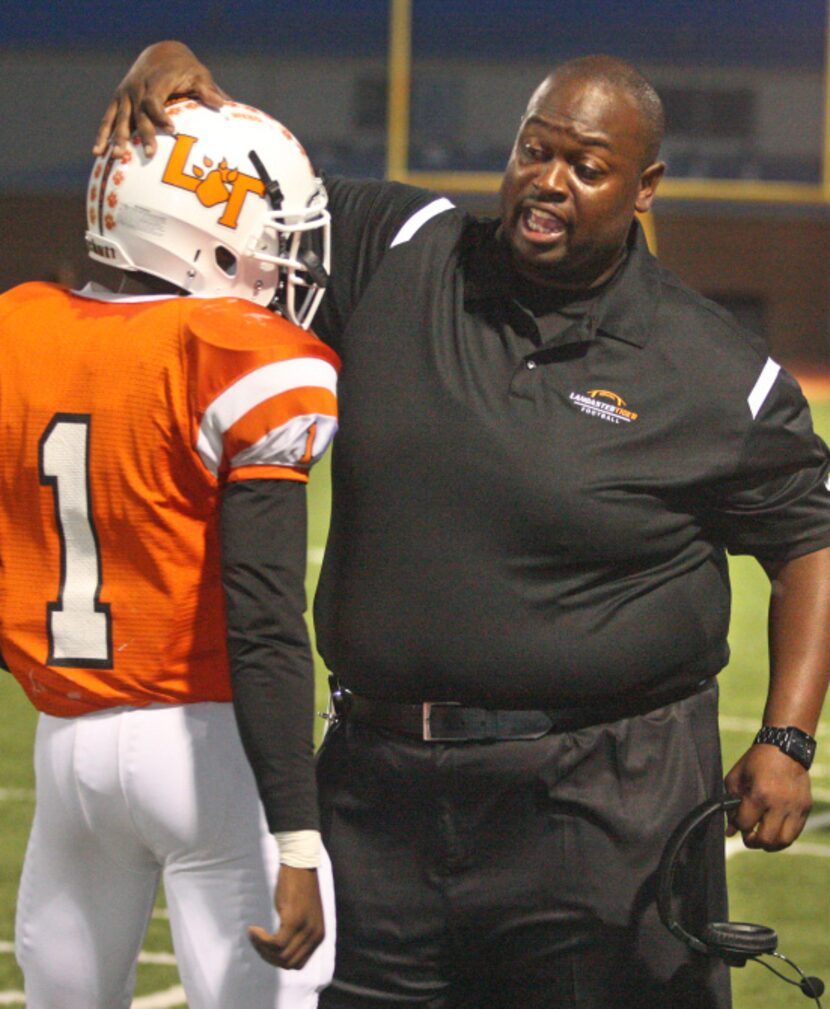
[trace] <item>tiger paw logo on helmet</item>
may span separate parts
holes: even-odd
[[[192,167],[191,173],[187,173],[186,166],[197,138],[179,133],[162,176],[162,182],[194,193],[204,207],[211,208],[225,203],[225,209],[217,223],[229,228],[236,228],[242,207],[248,194],[253,193],[262,198],[265,194],[265,187],[261,179],[229,167],[224,157],[214,169],[214,160],[205,154],[202,159],[203,165],[210,170],[206,173],[199,164]]]

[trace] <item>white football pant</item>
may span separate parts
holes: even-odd
[[[36,808],[20,885],[16,926],[17,959],[24,973],[28,1009],[130,1009],[137,959],[153,907],[159,879],[163,879],[177,964],[190,1009],[312,1009],[333,971],[335,926],[330,864],[326,857],[320,872],[327,938],[301,971],[277,971],[259,958],[248,941],[246,928],[253,924],[276,930],[273,896],[278,864],[276,842],[270,836],[229,702],[114,709],[69,719],[40,715],[35,742]]]

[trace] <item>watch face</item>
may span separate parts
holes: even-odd
[[[800,733],[791,729],[788,733],[788,737],[785,752],[789,755],[793,757],[808,768],[812,762],[816,748],[816,744],[814,740],[805,733]]]
[[[782,752],[800,763],[808,770],[811,766],[816,750],[816,740],[810,735],[794,726],[782,727],[762,726],[755,739],[755,743],[764,743],[778,747]]]

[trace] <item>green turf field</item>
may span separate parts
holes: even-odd
[[[830,983],[830,930],[826,916],[830,886],[830,752],[830,720],[826,713],[819,736],[820,749],[813,773],[815,808],[807,831],[791,850],[773,855],[743,850],[739,842],[728,845],[732,919],[767,923],[778,930],[781,950],[796,960],[806,973],[822,976]],[[0,823],[0,1006],[22,1006],[22,978],[11,953],[16,885],[33,805],[30,749],[35,715],[11,676],[0,675]],[[734,605],[731,638],[733,661],[720,678],[724,760],[727,768],[748,745],[757,728],[763,705],[766,663],[765,611],[767,595],[766,578],[754,561],[742,558],[732,561]],[[179,1009],[185,1004],[178,983],[163,906],[160,900],[139,967],[135,1009]],[[801,1009],[810,1004],[798,990],[784,985],[754,963],[733,972],[734,1009]],[[322,464],[311,478],[312,503],[309,532],[309,595],[317,579],[325,536],[329,502],[328,469]],[[817,428],[830,441],[830,402],[813,407]],[[325,671],[317,665],[321,708],[325,691]]]

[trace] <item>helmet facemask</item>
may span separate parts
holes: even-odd
[[[279,183],[272,179],[257,152],[252,150],[248,155],[265,187],[265,197],[272,204],[259,236],[253,236],[247,253],[250,258],[261,264],[264,272],[275,269],[279,276],[269,308],[282,314],[303,328],[307,328],[319,305],[328,282],[331,232],[325,189],[319,179],[307,205],[301,208],[288,206]],[[319,238],[320,252],[315,249],[315,238]],[[267,287],[263,279],[256,281]]]

